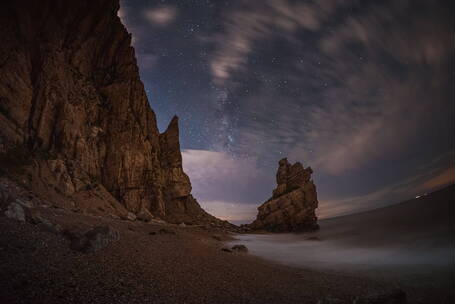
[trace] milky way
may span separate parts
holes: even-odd
[[[276,0],[214,1],[156,1],[122,0],[119,15],[132,36],[142,78],[152,107],[157,115],[159,128],[163,132],[174,113],[180,117],[181,141],[185,168],[193,183],[194,194],[205,208],[216,215],[236,221],[248,221],[254,216],[256,207],[269,196],[274,186],[274,176],[278,160],[283,157],[312,166],[320,200],[319,216],[324,217],[364,210],[396,202],[455,182],[454,102],[455,58],[455,10],[450,1],[367,1],[345,0],[305,1]]]

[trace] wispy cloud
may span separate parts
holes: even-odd
[[[294,97],[285,87],[280,92],[266,83],[257,89],[253,95],[243,101],[244,112],[252,114],[243,124],[241,144],[247,149],[252,139],[270,150],[281,151],[296,159],[302,159],[328,174],[339,175],[350,171],[361,170],[392,155],[402,155],[437,128],[448,124],[447,110],[450,100],[447,96],[447,88],[450,82],[445,67],[455,50],[454,31],[444,23],[434,24],[435,15],[410,12],[405,2],[392,13],[380,4],[371,6],[360,14],[346,17],[332,30],[319,32],[316,47],[304,45],[301,41],[289,40],[287,47],[295,56],[292,61],[283,63],[284,75],[270,75],[259,68],[246,65],[245,57],[238,51],[236,60],[243,61],[239,69],[245,68],[254,69],[271,83],[276,85],[284,77],[290,87],[302,87],[302,96]],[[245,38],[249,43],[259,37],[280,33],[285,28],[269,27],[271,21],[264,21],[253,12],[251,17],[243,17],[253,30],[233,31],[233,36]],[[290,7],[295,12],[302,10],[318,11],[319,24],[323,24],[336,8],[326,9],[326,2],[295,8],[285,1],[270,2],[266,8],[275,15],[277,8]],[[402,24],[401,17],[407,14],[416,14],[410,24]],[[318,56],[302,54],[302,49],[319,51]],[[427,133],[416,133],[422,126],[427,126]],[[298,62],[302,55],[306,60]],[[225,48],[223,54],[231,53]],[[247,10],[240,13],[247,15]],[[442,118],[435,122],[435,117]]]
[[[168,5],[164,5],[162,6],[156,7],[148,9],[146,9],[143,13],[145,18],[153,25],[162,26],[166,26],[170,24],[176,19],[177,15],[178,12],[176,7]]]
[[[285,0],[267,0],[265,1],[240,1],[238,6],[234,9],[224,14],[223,32],[216,35],[213,38],[216,50],[211,60],[211,67],[215,82],[220,85],[230,78],[231,74],[240,71],[245,68],[250,53],[253,52],[257,42],[278,37],[294,41],[296,32],[300,29],[315,31],[319,30],[323,24],[337,8],[353,1],[344,1],[338,0],[334,1],[326,0],[302,3]]]
[[[172,24],[178,16],[178,9],[174,6],[164,5],[142,8],[139,15],[143,18],[137,18],[138,13],[127,0],[121,0],[120,8],[117,14],[132,36],[132,44],[135,48],[137,58],[139,67],[143,71],[149,70],[153,68],[158,64],[159,57],[156,47],[150,48],[148,45],[148,37]]]

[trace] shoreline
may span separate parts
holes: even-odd
[[[297,233],[273,233],[265,231],[241,232],[217,226],[172,224],[157,220],[149,222],[127,220],[109,215],[91,215],[85,212],[35,202],[28,207],[24,206],[26,221],[22,222],[5,217],[3,210],[0,216],[0,276],[1,282],[0,303],[37,303],[37,297],[44,299],[38,303],[60,303],[64,297],[66,303],[302,303],[362,303],[449,303],[453,296],[452,288],[432,286],[434,277],[421,277],[415,281],[424,287],[419,288],[387,276],[371,276],[355,268],[338,269],[334,267],[319,268],[317,264],[295,265],[264,257],[257,253],[253,245],[241,241],[244,236],[267,239],[279,239],[272,249],[279,252],[281,245],[292,245],[297,240],[304,240],[307,248],[319,256],[328,252],[320,246],[333,240],[364,246],[381,246],[383,242],[377,243],[368,235],[357,233],[366,221],[369,226],[374,217],[363,218],[353,214],[354,226],[341,222],[330,221],[328,226],[321,220],[321,229],[315,232]],[[119,234],[119,239],[99,251],[85,253],[74,249],[68,235],[74,236],[94,228],[108,226]],[[409,235],[397,233],[397,227],[386,226],[389,232],[375,231],[375,235],[388,235],[387,241],[396,244]],[[248,247],[249,253],[221,249],[242,243]],[[335,257],[339,263],[344,253],[334,249]],[[306,251],[291,246],[294,255]],[[440,272],[438,276],[452,275],[449,270]],[[380,302],[376,301],[378,297],[383,297]],[[292,256],[287,256],[288,263]]]
[[[59,233],[44,231],[40,226],[0,217],[0,251],[2,291],[0,298],[4,303],[36,303],[36,296],[43,300],[39,303],[60,303],[64,297],[66,303],[279,303],[315,303],[331,298],[337,299],[343,303],[351,303],[353,299],[384,294],[393,294],[397,286],[344,274],[335,274],[291,267],[268,261],[250,254],[221,251],[222,247],[235,236],[221,230],[198,227],[133,222],[102,217],[79,214],[64,209],[44,208],[37,207],[35,211],[52,223],[60,225],[63,230],[82,230],[101,225],[109,225],[119,232],[120,240],[95,253],[83,253],[72,250],[67,239]],[[157,233],[163,228],[170,233]]]

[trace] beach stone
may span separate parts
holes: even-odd
[[[31,208],[33,207],[33,203],[30,201],[25,201],[20,199],[16,199],[16,203],[17,203],[26,208]]]
[[[9,187],[7,184],[0,184],[0,203],[2,203],[6,204],[12,201],[14,201],[14,198],[10,192]]]
[[[151,223],[161,225],[167,225],[168,223],[160,219],[153,218],[155,219],[151,219],[150,222]]]
[[[158,233],[161,234],[169,234],[174,235],[177,233],[174,231],[169,229],[161,228],[162,229],[158,230]]]
[[[248,252],[248,248],[244,245],[238,244],[239,245],[234,245],[231,249],[233,250],[231,251],[246,253]]]
[[[213,235],[212,238],[218,241],[222,241],[222,240],[221,236],[217,235]]]
[[[250,224],[244,224],[240,225],[240,226],[238,230],[240,232],[247,233],[253,231],[253,229],[248,225]]]
[[[14,219],[20,221],[24,222],[25,220],[25,213],[23,208],[20,204],[16,203],[11,203],[8,207],[4,214],[5,214],[6,217]]]
[[[149,222],[153,219],[153,215],[147,210],[146,209],[142,209],[137,215],[137,219],[141,221],[148,222]]]
[[[403,304],[407,303],[407,298],[406,294],[403,290],[399,289],[397,289],[388,293],[373,295],[368,296],[364,298],[361,298],[355,303],[360,304]]]
[[[95,252],[107,247],[112,243],[120,239],[120,235],[118,231],[109,226],[99,226],[89,230],[83,234],[71,232],[66,232],[72,243],[71,247],[75,250],[87,253],[91,252]]]
[[[320,304],[346,304],[347,302],[343,300],[331,297],[327,297],[323,299],[318,301],[317,303]],[[356,304],[358,302],[352,302]]]
[[[53,223],[46,219],[42,219],[41,223],[37,224],[37,225],[41,230],[52,233],[57,234],[61,233],[62,229],[60,225],[56,224]]]
[[[42,223],[43,219],[41,215],[41,213],[37,212],[33,212],[35,213],[30,213],[27,217],[27,221],[31,223],[32,224],[37,225],[41,223]]]
[[[35,225],[42,230],[45,231],[57,234],[62,232],[62,229],[60,225],[52,223],[51,221],[47,219],[42,217],[40,213],[32,213],[27,216],[27,221]]]
[[[126,219],[131,221],[135,221],[137,219],[136,215],[130,212],[128,212],[126,216]]]
[[[321,241],[321,239],[317,236],[312,236],[307,238],[306,239],[306,240],[315,241]]]

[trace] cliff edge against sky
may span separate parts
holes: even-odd
[[[21,0],[0,3],[0,35],[2,43],[0,54],[0,148],[3,175],[15,175],[34,192],[46,197],[55,204],[93,213],[109,212],[115,215],[124,215],[130,212],[145,218],[153,216],[172,222],[189,222],[193,223],[210,222],[222,223],[205,212],[191,195],[191,184],[187,175],[183,172],[179,141],[178,118],[174,118],[165,132],[159,135],[155,115],[150,107],[140,78],[134,50],[131,45],[131,37],[116,14],[119,8],[118,0],[104,0],[58,1],[54,0],[32,1]],[[14,165],[27,164],[24,172],[18,173]]]

